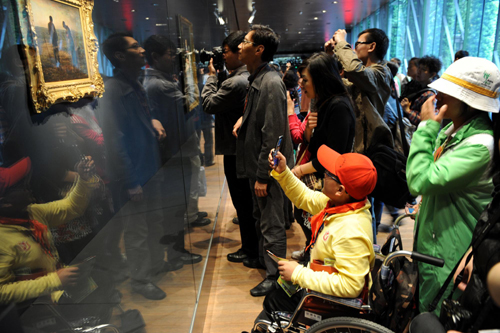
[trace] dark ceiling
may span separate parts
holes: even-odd
[[[278,52],[282,54],[294,54],[314,52],[320,50],[326,40],[332,36],[336,29],[343,28],[349,29],[354,24],[372,13],[388,0],[308,0],[304,1],[286,0],[167,0],[95,0],[94,7],[94,20],[98,26],[104,27],[108,32],[130,30],[140,42],[152,34],[170,34],[173,40],[177,38],[177,16],[181,15],[189,20],[193,25],[194,44],[197,49],[208,48],[219,45],[225,36],[225,32],[237,30],[248,30],[250,26],[248,21],[254,7],[256,12],[253,24],[267,24],[282,36]],[[213,12],[217,9],[226,25],[221,25]]]

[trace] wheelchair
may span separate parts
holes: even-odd
[[[394,333],[393,331],[377,322],[373,309],[367,298],[340,298],[312,291],[308,291],[302,299],[293,314],[278,311],[268,314],[272,321],[262,320],[254,323],[253,332],[290,333],[362,332],[385,333]],[[389,249],[387,256],[382,254],[379,246],[373,245],[376,255],[383,258],[383,262],[379,271],[373,270],[372,274],[377,274],[382,286],[387,286],[394,282],[394,276],[391,270],[391,263],[394,259],[403,257],[410,258],[414,261],[420,261],[443,268],[444,260],[416,252],[400,250],[394,251],[399,245],[394,238],[389,240],[383,245]],[[397,229],[402,219],[409,216],[415,216],[415,214],[407,214],[399,216],[393,226]]]

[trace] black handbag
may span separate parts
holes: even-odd
[[[367,150],[365,155],[371,159],[377,171],[377,184],[371,196],[389,205],[399,208],[403,208],[407,202],[412,202],[414,198],[409,191],[406,178],[406,162],[407,158],[393,149],[383,144],[374,144]]]

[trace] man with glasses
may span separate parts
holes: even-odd
[[[255,219],[253,215],[252,193],[249,184],[248,178],[237,178],[236,167],[236,139],[232,134],[233,126],[243,113],[249,75],[246,65],[239,60],[238,47],[245,38],[245,32],[236,30],[223,40],[223,56],[226,68],[232,73],[223,81],[218,89],[218,82],[217,73],[213,65],[213,59],[210,60],[208,79],[202,91],[203,109],[206,113],[215,115],[215,154],[224,155],[224,170],[233,204],[236,210],[239,221],[241,244],[241,248],[237,251],[226,256],[229,262],[242,262],[246,266],[252,268],[260,267],[259,258],[258,238],[255,228]]]
[[[279,137],[283,136],[281,150],[288,159],[292,160],[292,146],[287,115],[286,88],[278,73],[270,68],[269,64],[278,48],[279,38],[270,27],[259,25],[253,25],[252,29],[245,37],[239,47],[239,60],[245,64],[250,74],[248,91],[243,115],[235,125],[233,132],[237,137],[236,156],[236,165],[238,177],[244,177],[249,178],[253,199],[253,215],[256,220],[256,227],[259,238],[259,253],[260,265],[266,269],[266,278],[249,292],[254,296],[263,296],[275,289],[278,273],[277,264],[268,256],[264,253],[268,250],[281,257],[286,256],[286,235],[284,211],[284,197],[281,189],[276,181],[269,176],[269,168],[267,157],[269,150],[275,146]]]
[[[371,285],[370,272],[375,260],[373,245],[372,222],[369,201],[366,196],[373,191],[377,180],[377,172],[371,160],[366,156],[355,153],[340,154],[323,144],[318,151],[318,160],[325,169],[324,186],[322,192],[314,191],[307,188],[305,184],[295,177],[286,164],[286,159],[281,153],[277,153],[277,164],[274,163],[273,150],[268,157],[269,166],[273,169],[271,176],[276,179],[294,205],[311,213],[311,224],[313,236],[309,245],[311,258],[307,266],[294,261],[279,261],[279,273],[282,279],[304,288],[290,297],[279,287],[267,296],[263,305],[264,309],[256,321],[269,319],[266,313],[281,311],[293,313],[307,289],[342,298],[359,298]]]
[[[363,153],[373,144],[382,143],[390,147],[394,146],[391,132],[383,119],[385,107],[391,92],[390,84],[392,79],[392,75],[384,60],[390,41],[383,30],[373,28],[362,31],[357,37],[354,53],[350,44],[346,40],[346,31],[342,29],[337,30],[330,41],[325,44],[325,51],[330,54],[335,54],[341,63],[346,77],[344,82],[349,89],[356,106],[356,130],[354,152]]]

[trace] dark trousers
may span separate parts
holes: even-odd
[[[311,242],[312,234],[310,222],[306,219],[308,218],[303,216],[304,212],[304,211],[296,207],[294,207],[294,215],[295,219],[302,229],[306,238],[306,242],[305,246],[306,246]]]
[[[276,289],[266,296],[263,305],[263,310],[258,316],[255,321],[255,323],[263,320],[272,321],[269,315],[273,312],[278,311],[293,313],[296,309],[301,300],[306,293],[305,288],[301,290],[289,297],[283,289],[278,285],[276,285]]]
[[[280,257],[286,257],[286,234],[284,212],[284,194],[279,184],[271,177],[267,186],[267,197],[257,197],[254,191],[256,180],[250,179],[250,185],[253,201],[253,215],[256,220],[256,228],[259,239],[259,256],[260,262],[266,266],[266,277],[278,277],[277,263],[268,256],[266,252],[268,250]]]
[[[236,210],[239,221],[241,244],[242,244],[241,249],[251,258],[257,258],[259,255],[259,242],[255,226],[257,222],[253,216],[253,202],[251,189],[247,178],[237,178],[236,167],[236,155],[225,155],[223,160],[224,166],[224,171],[227,181],[231,199]]]

